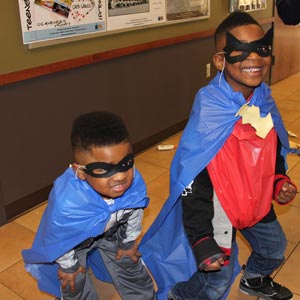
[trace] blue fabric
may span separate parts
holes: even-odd
[[[44,213],[31,249],[22,250],[23,259],[27,270],[38,280],[38,284],[40,289],[56,296],[60,294],[57,272],[58,266],[54,261],[90,237],[97,237],[103,233],[107,222],[110,218],[110,214],[121,209],[146,207],[149,201],[146,190],[145,184],[139,172],[135,169],[135,176],[132,184],[122,197],[116,198],[113,205],[108,206],[101,196],[85,181],[76,178],[72,169],[68,168],[61,176],[56,179],[48,200],[48,205]],[[111,282],[111,278],[107,272],[103,263],[95,250],[89,257],[88,260],[93,265],[97,266],[97,273],[100,277],[99,279]]]
[[[171,165],[170,180],[170,194],[158,216],[141,241],[140,248],[145,262],[154,276],[158,285],[158,299],[165,299],[168,291],[176,282],[187,280],[197,269],[193,254],[183,228],[180,196],[185,187],[190,184],[197,175],[202,171],[221,148],[231,133],[239,117],[234,116],[245,103],[244,96],[239,92],[234,92],[219,72],[216,77],[205,87],[199,90],[196,96],[187,126],[184,131],[177,150]],[[275,103],[271,95],[270,88],[263,82],[254,92],[249,104],[259,106],[262,118],[270,112],[273,120],[274,126],[283,146],[282,153],[284,157],[289,150],[288,136]],[[235,271],[240,270],[237,265]]]

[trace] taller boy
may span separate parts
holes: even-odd
[[[147,253],[153,241],[158,244],[160,239],[166,233],[170,236],[170,229],[166,232],[169,219],[174,215],[173,210],[180,210],[177,199],[182,199],[183,226],[196,261],[197,269],[191,277],[186,271],[186,278],[178,278],[180,282],[173,286],[168,295],[168,299],[185,300],[216,300],[225,298],[234,277],[235,247],[235,231],[239,229],[253,248],[240,283],[240,289],[245,293],[267,299],[285,300],[292,299],[293,295],[288,289],[274,282],[270,274],[283,263],[286,239],[272,206],[272,198],[281,203],[287,203],[295,197],[296,187],[285,174],[285,156],[289,148],[287,136],[279,113],[271,96],[269,87],[262,82],[270,67],[271,59],[272,31],[265,34],[260,24],[245,12],[234,12],[221,23],[215,33],[216,53],[213,58],[215,66],[220,71],[207,87],[202,88],[197,94],[190,117],[171,166],[170,196],[159,216],[142,241],[141,251]],[[172,251],[185,242],[185,238],[178,229],[170,239],[175,247],[166,251],[165,257],[155,258],[169,263]],[[143,256],[156,277],[152,252],[151,257]],[[181,251],[179,255],[173,257],[189,260],[189,255]],[[170,284],[177,278],[170,275]]]

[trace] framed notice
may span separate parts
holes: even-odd
[[[229,8],[229,12],[232,12],[236,10],[247,11],[252,11],[266,9],[267,7],[267,0],[230,0]]]
[[[209,18],[210,14],[210,1],[208,0],[189,0],[191,1],[183,0],[166,0],[166,6],[167,20],[170,21],[181,21],[193,19],[198,18],[196,19],[203,18]]]
[[[19,0],[19,6],[23,37],[23,43],[26,44],[47,40],[58,39],[76,35],[98,32],[106,30],[106,23],[105,10],[103,6],[102,0]]]
[[[123,29],[148,25],[158,24],[166,21],[165,14],[165,0],[159,0],[155,1],[147,0],[108,0],[107,13],[107,29],[112,30]]]

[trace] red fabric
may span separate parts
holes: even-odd
[[[273,188],[275,172],[277,137],[274,127],[268,134],[264,140],[255,134],[255,130],[250,124],[243,124],[240,119],[236,124],[233,131],[221,149],[209,164],[207,168],[216,193],[225,212],[235,228],[240,229],[252,226],[262,219],[268,213],[270,209],[273,193]]]

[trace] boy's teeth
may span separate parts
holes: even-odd
[[[260,70],[259,68],[246,68],[242,71],[247,72],[256,72]]]

